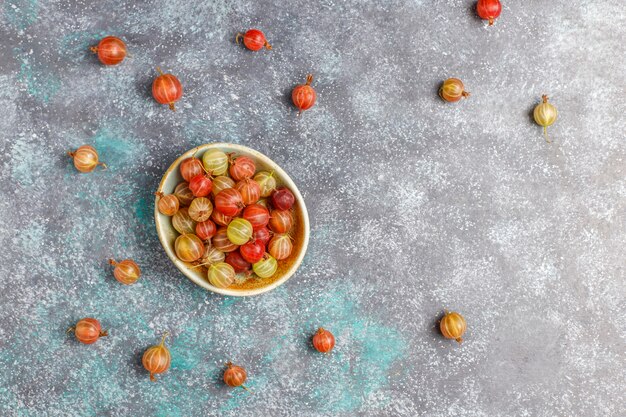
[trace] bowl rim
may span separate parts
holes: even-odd
[[[161,192],[167,178],[177,169],[183,160],[197,153],[211,149],[227,148],[243,154],[252,156],[278,173],[283,183],[292,191],[301,210],[304,223],[303,231],[304,235],[303,243],[300,252],[292,265],[281,278],[264,287],[240,290],[214,287],[207,280],[201,279],[191,273],[185,263],[178,259],[173,248],[170,248],[163,231],[164,225],[161,221],[161,215],[158,209],[158,196],[155,196],[155,204],[154,211],[155,225],[160,242],[166,253],[170,259],[183,275],[199,286],[216,293],[229,296],[238,296],[242,297],[262,294],[271,291],[284,283],[293,276],[302,263],[308,247],[310,232],[310,225],[308,213],[305,202],[298,188],[291,178],[280,166],[267,156],[260,152],[246,146],[232,143],[216,142],[197,146],[185,152],[174,161],[164,173],[158,187],[157,192]]]

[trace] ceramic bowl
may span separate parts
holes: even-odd
[[[254,277],[226,289],[216,287],[210,284],[206,276],[206,268],[191,268],[191,264],[184,262],[177,258],[174,249],[174,243],[179,234],[172,226],[171,217],[163,215],[158,211],[157,205],[158,197],[155,201],[155,220],[157,232],[161,243],[167,255],[178,269],[193,282],[213,292],[233,296],[250,296],[267,292],[279,286],[288,280],[296,271],[304,258],[308,244],[310,230],[308,214],[302,195],[290,177],[271,159],[259,152],[244,146],[226,143],[214,143],[200,146],[186,152],[173,162],[162,178],[158,190],[166,194],[171,194],[179,183],[184,181],[179,171],[179,166],[181,162],[195,153],[196,157],[201,159],[204,152],[210,149],[218,149],[224,152],[250,157],[256,164],[258,170],[273,171],[279,186],[284,185],[293,192],[296,200],[293,210],[294,214],[294,225],[291,232],[294,246],[293,251],[289,258],[279,261],[279,269],[272,277],[265,279]]]

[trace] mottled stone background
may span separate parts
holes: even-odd
[[[5,0],[0,3],[1,208],[0,297],[0,415],[5,416],[611,416],[626,416],[626,263],[626,98],[626,11],[623,1],[505,1],[501,18],[490,28],[474,14],[472,0],[426,1],[117,1]],[[152,219],[153,194],[164,170],[183,151],[211,141],[228,141],[254,147],[282,165],[303,191],[312,221],[310,249],[298,273],[285,285],[266,295],[243,299],[218,296],[195,286],[174,268],[159,244]],[[150,87],[157,65],[179,76],[186,90],[176,114],[151,100]],[[141,353],[167,330],[171,332],[172,368],[153,384],[140,364]],[[107,34],[125,39],[133,56],[117,67],[102,67],[87,49]],[[84,316],[98,317],[112,335],[91,346],[79,345],[64,330]],[[82,144],[94,145],[110,168],[87,175],[77,174],[65,152]],[[445,307],[462,312],[470,325],[463,346],[443,339],[435,326]],[[290,89],[313,71],[319,104],[299,119],[289,100]],[[548,145],[530,114],[544,92],[561,111]],[[136,259],[145,273],[140,282],[130,288],[116,283],[106,262],[109,257]],[[251,27],[263,28],[275,49],[253,54],[234,44],[235,33]],[[229,359],[247,367],[252,395],[220,384],[222,364]],[[451,75],[463,79],[472,97],[457,104],[444,104],[436,95],[440,82]],[[321,324],[337,336],[337,347],[329,357],[312,351],[308,337]]]

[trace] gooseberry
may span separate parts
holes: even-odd
[[[441,332],[445,338],[450,339],[455,339],[460,345],[463,341],[462,337],[466,330],[467,326],[465,319],[459,313],[446,311],[444,316],[440,322],[440,328]]]
[[[291,212],[287,210],[272,210],[270,215],[269,226],[271,230],[275,233],[288,233],[292,226],[293,222],[293,218]]]
[[[260,261],[253,264],[253,270],[255,274],[261,278],[269,278],[277,272],[278,266],[276,259],[269,254],[265,253]]]
[[[166,332],[163,336],[159,345],[149,347],[144,353],[142,357],[142,363],[144,367],[150,374],[150,380],[154,382],[156,379],[154,375],[164,373],[169,369],[171,361],[171,355],[169,351],[165,346],[164,343],[168,333]]]
[[[326,353],[330,352],[334,348],[335,342],[335,338],[331,332],[320,327],[317,331],[312,340],[313,345],[318,352]]]
[[[164,215],[169,216],[173,216],[179,209],[179,200],[175,195],[171,194],[165,195],[161,192],[158,192],[154,194],[159,197],[157,205],[159,212]]]
[[[244,209],[243,214],[243,218],[247,220],[251,223],[254,230],[259,230],[257,229],[264,228],[268,224],[270,216],[268,209],[259,204],[251,204]]]
[[[290,210],[295,202],[295,197],[291,191],[285,187],[281,187],[273,192],[271,195],[271,202],[274,208],[281,210]]]
[[[225,258],[225,254],[221,251],[213,246],[209,244],[205,245],[205,250],[203,255],[200,260],[202,266],[210,265],[216,263],[223,262]]]
[[[102,64],[110,66],[111,65],[117,65],[123,61],[127,54],[127,49],[125,43],[119,38],[112,36],[107,36],[101,40],[96,47],[89,48],[92,52],[97,54],[98,58]]]
[[[247,379],[247,374],[244,368],[236,365],[233,365],[230,361],[226,365],[227,368],[224,373],[223,378],[225,384],[231,387],[238,387],[240,386],[249,392],[248,388],[243,385]]]
[[[215,208],[223,214],[227,216],[233,217],[239,214],[239,213],[244,207],[243,200],[240,192],[233,188],[228,188],[218,193],[215,197]]]
[[[235,181],[229,177],[225,176],[218,176],[213,179],[213,184],[212,193],[214,197],[221,191],[228,188],[234,188],[235,186]]]
[[[243,258],[239,251],[233,251],[228,254],[225,258],[224,262],[225,262],[232,266],[236,273],[240,273],[247,272],[251,270],[251,264]]]
[[[179,259],[185,262],[192,262],[197,260],[201,258],[204,253],[204,245],[202,241],[199,237],[194,234],[182,234],[178,236],[175,242],[175,252]]]
[[[204,197],[200,197],[193,200],[190,205],[188,209],[189,216],[195,221],[199,222],[203,222],[209,219],[212,213],[213,209],[213,205],[210,199]]]
[[[205,172],[202,163],[197,157],[196,159],[195,154],[191,157],[187,158],[180,163],[179,169],[182,177],[188,182],[195,177]]]
[[[210,283],[216,287],[221,288],[227,288],[235,282],[235,271],[233,267],[229,264],[225,262],[218,262],[210,265],[208,269],[207,276]]]
[[[254,180],[259,184],[261,193],[261,197],[269,197],[273,191],[277,186],[277,182],[273,175],[275,175],[273,171],[270,173],[266,171],[260,171],[254,176]]]
[[[232,221],[233,217],[229,216],[225,216],[225,215],[216,210],[213,210],[211,217],[211,218],[217,225],[224,226],[228,226],[228,224]]]
[[[470,93],[464,90],[464,86],[462,81],[456,78],[447,78],[442,85],[439,91],[439,94],[442,99],[448,102],[456,102],[465,97],[465,98],[470,96]]]
[[[502,8],[501,4],[499,0],[478,0],[476,7],[477,13],[482,19],[489,21],[489,25],[493,25],[495,19],[498,18],[501,13]]]
[[[196,235],[201,239],[205,241],[210,240],[215,234],[217,229],[215,223],[210,220],[206,220],[201,222],[197,223],[195,230]]]
[[[272,256],[278,260],[285,259],[289,257],[293,249],[293,244],[290,236],[286,234],[278,234],[273,237],[270,241],[268,245],[268,251]]]
[[[548,136],[547,131],[547,127],[552,125],[556,121],[558,114],[556,107],[550,103],[548,103],[548,96],[543,94],[542,98],[542,102],[535,107],[533,112],[533,116],[536,123],[543,127],[545,140],[549,143],[551,142]]]
[[[264,244],[262,245],[267,245],[271,237],[270,231],[265,227],[259,229],[254,231],[253,236],[253,240],[261,241],[260,242]]]
[[[174,195],[178,198],[180,205],[184,206],[188,206],[195,197],[192,192],[189,188],[189,184],[186,182],[181,182],[176,186],[174,191]]]
[[[138,265],[134,261],[130,259],[126,259],[118,263],[113,259],[109,259],[109,263],[114,267],[113,274],[117,281],[123,284],[128,285],[135,283],[139,279],[141,275],[141,271]]]
[[[229,240],[227,233],[227,227],[223,227],[217,230],[215,235],[212,239],[212,244],[219,250],[226,253],[234,251],[238,249],[238,246]]]
[[[84,145],[79,147],[76,151],[67,153],[73,159],[73,163],[76,169],[82,173],[87,173],[92,172],[98,165],[102,165],[105,169],[107,165],[99,161],[99,157],[97,151],[92,146],[88,145]]]
[[[172,225],[176,231],[182,234],[191,234],[195,233],[196,222],[190,217],[188,208],[180,208],[179,211],[172,216]]]
[[[189,184],[189,188],[192,192],[195,197],[204,197],[208,196],[211,192],[213,184],[212,183],[212,178],[210,174],[201,174],[192,178]]]
[[[152,93],[155,100],[161,104],[168,104],[171,110],[175,112],[175,102],[181,98],[183,94],[183,88],[178,78],[171,74],[164,74],[157,66],[157,71],[159,74],[153,82],[152,89]]]
[[[206,151],[203,155],[202,159],[205,170],[215,176],[219,176],[223,175],[227,172],[229,164],[229,159],[227,154],[217,149],[211,149]]]
[[[242,218],[235,218],[227,227],[227,234],[228,238],[233,244],[238,245],[242,245],[247,242],[252,238],[253,230],[251,223],[249,221]]]
[[[292,100],[294,104],[299,110],[299,114],[306,110],[310,109],[315,103],[316,99],[316,92],[311,86],[313,79],[313,74],[308,74],[305,84],[301,84],[295,87],[292,92]]]
[[[244,179],[251,178],[254,176],[256,170],[256,166],[254,162],[251,158],[244,156],[238,156],[240,157],[230,158],[230,167],[229,171],[230,175],[234,180],[239,181]]]
[[[243,39],[243,43],[247,49],[254,51],[258,51],[264,47],[268,50],[272,49],[271,45],[267,41],[263,32],[257,29],[250,29],[244,34],[238,33],[236,37],[236,43],[240,44],[241,39]]]
[[[254,204],[259,200],[260,196],[260,187],[257,182],[249,178],[239,181],[234,188],[241,192],[243,203],[246,205]]]
[[[83,318],[77,322],[75,326],[68,329],[67,332],[74,332],[76,339],[80,342],[84,344],[92,344],[96,342],[100,337],[108,336],[108,331],[102,331],[100,322],[96,319],[92,318]]]
[[[262,259],[265,252],[265,245],[259,240],[252,240],[242,245],[239,250],[241,255],[245,261],[254,264],[258,262]]]

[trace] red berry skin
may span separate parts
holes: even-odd
[[[285,187],[281,187],[273,192],[271,196],[271,200],[273,207],[279,210],[290,210],[293,205],[294,205],[295,201],[295,197],[291,191]]]
[[[257,51],[265,47],[269,50],[271,50],[271,47],[267,41],[263,32],[257,29],[249,29],[243,36],[243,40],[244,46],[248,49],[252,51]]]
[[[335,339],[332,333],[320,327],[313,337],[313,345],[318,352],[326,353],[330,352],[334,347],[335,343]]]

